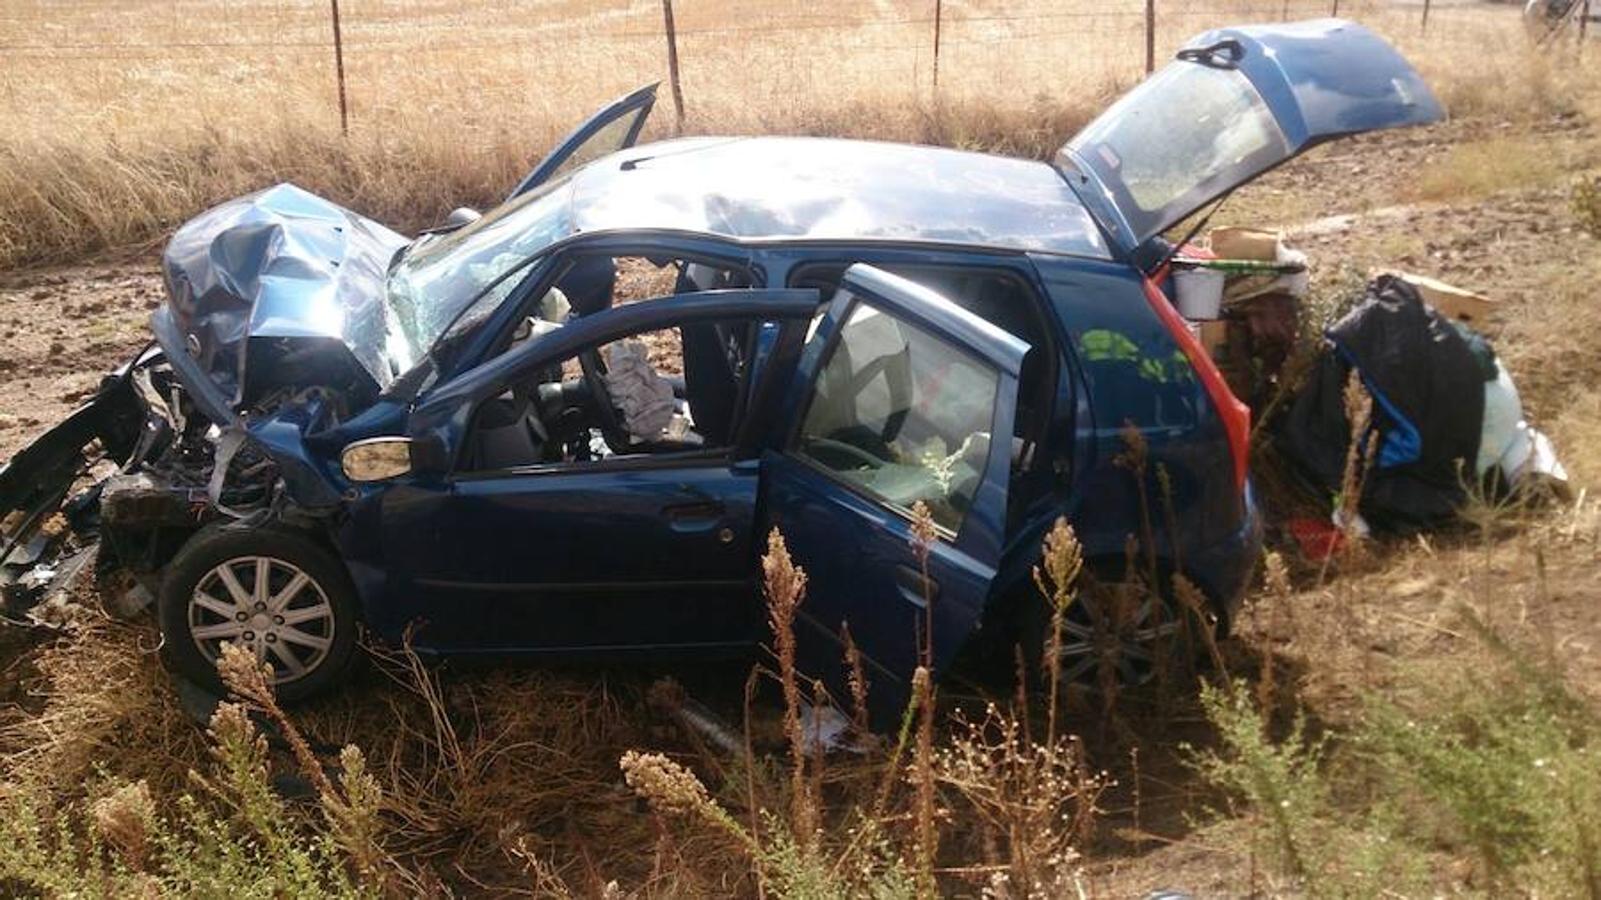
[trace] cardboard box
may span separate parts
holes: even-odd
[[[1224,319],[1203,321],[1198,323],[1197,336],[1199,341],[1206,353],[1216,361],[1222,360],[1220,354],[1225,352],[1225,347],[1229,323]]]
[[[1277,232],[1241,227],[1217,227],[1208,232],[1211,251],[1220,259],[1267,261],[1276,261],[1282,235]]]
[[[1446,317],[1459,320],[1476,327],[1484,325],[1495,311],[1496,301],[1482,295],[1425,276],[1396,271],[1390,273],[1411,285],[1418,291],[1423,300]]]

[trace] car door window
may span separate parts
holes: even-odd
[[[1000,377],[993,367],[923,329],[863,302],[856,302],[818,374],[793,452],[904,514],[919,500],[928,506],[937,525],[954,536],[982,480],[990,446]]]
[[[647,108],[612,121],[603,126],[587,140],[572,151],[547,177],[552,179],[574,170],[604,156],[630,146],[642,120],[650,112]]]
[[[718,451],[730,445],[751,368],[750,350],[763,330],[777,327],[756,319],[732,319],[724,321],[687,323],[630,334],[586,348],[522,378],[482,405],[476,416],[465,469],[469,471],[500,471],[547,464],[585,464],[626,457]]]
[[[635,143],[654,104],[656,86],[652,83],[609,104],[583,123],[534,168],[513,190],[508,199],[514,198],[535,187],[611,153],[630,147]]]

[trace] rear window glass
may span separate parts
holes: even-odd
[[[1161,231],[1217,194],[1287,157],[1287,142],[1264,101],[1243,73],[1235,69],[1218,68],[1182,61],[1165,67],[1106,111],[1068,145],[1120,195],[1119,206],[1138,234]]]

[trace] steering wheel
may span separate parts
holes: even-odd
[[[817,449],[835,452],[853,459],[861,463],[868,469],[881,469],[887,462],[852,444],[829,438],[813,437],[807,439],[808,450]]]
[[[626,453],[629,445],[629,436],[619,417],[605,380],[607,370],[596,347],[578,353],[578,359],[592,398],[598,426],[607,445],[614,453]]]

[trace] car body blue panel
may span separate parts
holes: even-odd
[[[1369,131],[1432,123],[1444,117],[1443,109],[1424,80],[1393,46],[1360,24],[1335,18],[1314,21],[1218,29],[1199,35],[1186,45],[1199,48],[1227,40],[1237,40],[1247,49],[1240,66],[1267,103],[1296,153],[1328,139]]]
[[[798,640],[802,666],[843,698],[845,686],[841,629],[848,624],[854,642],[874,668],[869,708],[884,726],[905,706],[909,676],[919,660],[920,637],[932,612],[934,672],[943,672],[981,621],[1005,547],[1011,441],[993,440],[982,481],[955,535],[929,545],[926,588],[909,517],[846,485],[835,476],[779,445],[763,456],[762,530],[779,529],[793,555],[808,572],[808,600],[801,606]],[[817,373],[856,304],[864,303],[920,328],[984,360],[999,376],[992,433],[1012,434],[1019,367],[1028,347],[1019,340],[916,283],[862,264],[847,269],[840,291],[806,349],[786,403],[791,424],[803,415]]]
[[[392,641],[415,623],[414,643],[422,649],[455,653],[613,653],[684,648],[743,651],[759,636],[760,607],[754,603],[752,533],[760,473],[753,462],[736,459],[733,450],[670,459],[626,458],[576,465],[549,464],[495,473],[458,472],[454,467],[477,405],[514,382],[595,343],[672,324],[733,319],[785,322],[798,331],[820,302],[815,291],[738,289],[697,293],[630,304],[591,314],[488,361],[427,394],[405,425],[415,440],[438,439],[443,469],[415,472],[384,488],[368,491],[356,506],[360,526],[344,529],[344,554],[361,560],[357,583],[375,599],[366,604],[370,626]],[[376,528],[379,541],[364,537]]]
[[[753,597],[752,521],[758,486],[757,470],[718,458],[665,467],[598,464],[578,471],[517,472],[399,485],[380,500],[385,602],[369,609],[368,621],[379,634],[393,640],[411,623],[420,623],[413,638],[419,648],[447,652],[598,652],[690,645],[744,650],[760,635],[761,614]]]
[[[1088,400],[1089,421],[1080,423],[1076,432],[1083,438],[1074,467],[1072,520],[1088,557],[1111,561],[1122,557],[1127,536],[1142,537],[1150,520],[1150,543],[1163,566],[1181,570],[1203,585],[1210,580],[1204,570],[1192,565],[1208,553],[1217,557],[1232,542],[1241,559],[1254,560],[1261,536],[1250,494],[1236,491],[1223,423],[1187,358],[1146,301],[1140,274],[1126,265],[1061,265],[1056,259],[1036,258],[1051,303],[1064,326]],[[1134,432],[1147,447],[1147,470],[1142,481],[1118,458],[1128,453]],[[1231,605],[1239,601],[1244,581],[1224,571],[1215,577],[1221,590],[1211,596]]]

